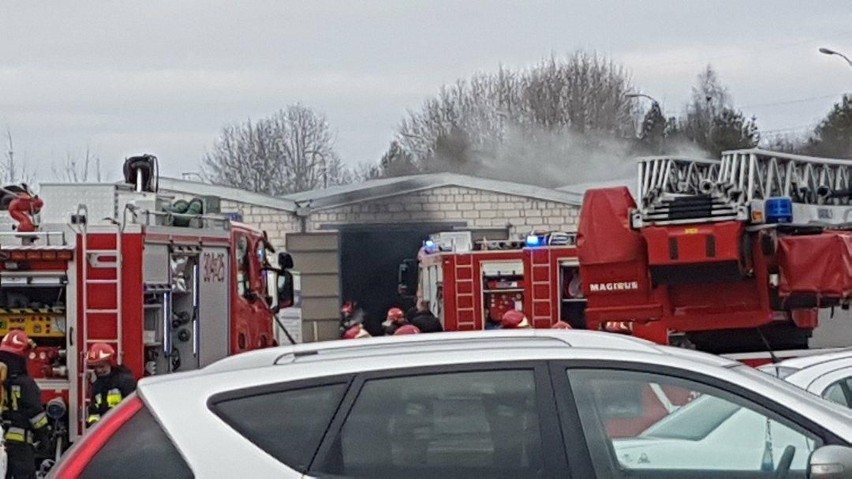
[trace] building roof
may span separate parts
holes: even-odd
[[[164,177],[159,177],[159,186],[162,190],[178,192],[202,196],[214,196],[231,201],[266,207],[292,213],[296,211],[296,203],[291,200],[259,193],[255,193],[245,190],[228,186],[214,185],[193,181]]]
[[[565,192],[576,197],[581,202],[586,191],[590,189],[615,187],[620,186],[628,187],[629,190],[634,197],[636,196],[636,178],[630,178],[628,179],[621,179],[581,183],[568,185],[557,188],[557,191]]]
[[[582,198],[570,193],[549,188],[451,173],[432,173],[397,177],[366,181],[362,183],[339,186],[289,195],[284,198],[315,210],[335,207],[436,188],[453,186],[504,194],[579,206]]]

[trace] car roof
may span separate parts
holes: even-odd
[[[683,358],[719,367],[731,367],[742,364],[731,359],[686,349],[658,345],[643,339],[613,333],[579,330],[521,329],[465,332],[450,332],[318,342],[268,348],[242,353],[222,359],[200,370],[145,378],[141,382],[149,384],[193,376],[267,367],[286,364],[295,365],[319,362],[365,360],[373,358],[394,357],[398,363],[404,358],[408,366],[427,365],[433,360],[424,357],[439,353],[449,356],[472,356],[496,353],[505,360],[520,359],[529,355],[521,351],[571,348],[576,349],[648,353]]]
[[[787,359],[776,364],[776,366],[799,370],[817,366],[842,359],[852,358],[852,348],[845,348],[838,350],[834,350],[831,352]]]

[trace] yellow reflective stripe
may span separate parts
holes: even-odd
[[[24,429],[16,427],[12,427],[5,433],[5,439],[8,441],[23,442],[27,442],[27,433]]]
[[[116,392],[110,391],[107,396],[107,404],[109,408],[113,408],[119,404],[123,398],[120,392]]]
[[[92,414],[94,415],[90,415],[87,419],[87,423],[90,424],[99,421],[101,417],[100,415]]]
[[[48,419],[45,413],[40,413],[40,414],[29,420],[32,425],[33,429],[40,429],[48,424]]]

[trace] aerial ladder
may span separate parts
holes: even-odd
[[[812,331],[818,324],[819,308],[849,307],[852,289],[852,201],[852,161],[787,154],[757,149],[725,151],[720,159],[697,159],[667,156],[639,158],[635,201],[626,188],[597,189],[586,192],[578,236],[578,254],[588,303],[586,313],[589,327],[602,329],[610,322],[631,322],[633,333],[664,344],[677,343],[716,353],[734,353],[758,350],[806,348]]]

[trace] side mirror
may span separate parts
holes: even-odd
[[[809,460],[807,477],[810,479],[852,479],[852,448],[848,447],[833,445],[827,445],[819,448],[812,453]]]
[[[288,252],[282,252],[278,254],[278,260],[279,266],[282,270],[293,269],[294,265],[292,257]]]
[[[406,259],[399,265],[398,272],[398,293],[402,296],[413,296],[417,290],[419,275],[418,261],[415,259]]]
[[[281,271],[277,277],[277,308],[281,309],[293,306],[295,298],[293,275],[288,271]]]

